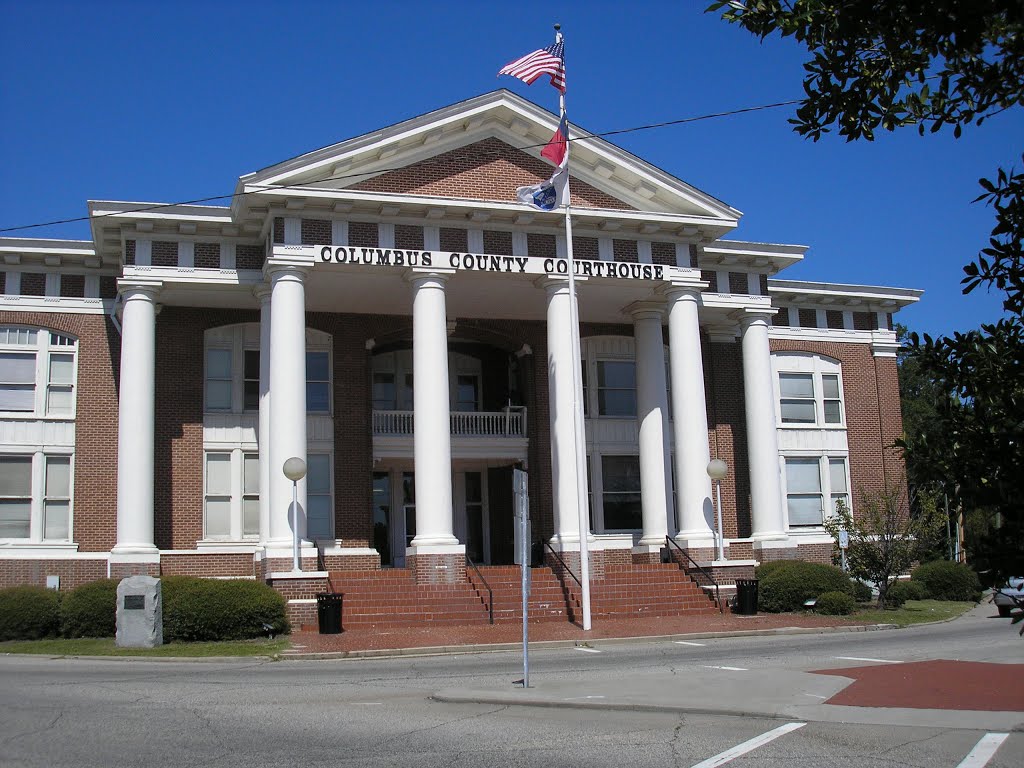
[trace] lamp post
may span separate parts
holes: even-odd
[[[721,482],[726,476],[728,472],[728,465],[724,460],[718,459],[714,459],[709,462],[706,470],[709,477],[714,481],[716,488],[716,502],[717,522],[718,544],[718,560],[725,560],[724,549],[724,533],[722,519],[721,494]]]
[[[306,476],[307,469],[305,461],[298,457],[291,457],[284,462],[283,473],[293,484],[292,515],[293,539],[293,570],[297,572],[301,570],[300,563],[300,551],[298,525],[297,483]]]

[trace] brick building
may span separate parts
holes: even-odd
[[[481,595],[480,579],[501,582],[513,557],[513,468],[528,470],[531,521],[572,613],[573,587],[563,576],[579,566],[581,498],[590,510],[589,552],[597,607],[603,585],[634,583],[629,597],[605,595],[606,613],[645,609],[642,593],[668,590],[662,559],[669,537],[726,586],[761,561],[789,557],[828,560],[832,547],[821,520],[841,497],[857,511],[860,493],[898,479],[903,465],[890,446],[901,431],[892,315],[921,296],[919,290],[780,280],[779,273],[803,258],[804,246],[729,241],[741,213],[599,138],[574,143],[571,184],[579,335],[573,334],[564,214],[536,211],[515,201],[515,188],[548,178],[551,168],[539,155],[558,118],[507,91],[497,91],[241,176],[230,207],[91,201],[92,241],[0,239],[0,585],[57,582],[62,590],[95,578],[141,572],[266,579],[288,596],[294,617],[308,619],[314,593],[330,588],[416,593],[421,607],[428,588]],[[706,465],[715,457],[729,464],[721,489],[724,558],[717,555],[716,499]],[[287,458],[302,458],[308,471],[294,487],[281,469]],[[575,402],[581,402],[586,455],[577,463]],[[292,492],[297,494],[300,571],[294,571]],[[583,377],[573,376],[576,338]]]

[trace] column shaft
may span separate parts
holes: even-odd
[[[157,552],[154,541],[155,362],[156,289],[150,287],[130,286],[123,290],[124,304],[122,319],[119,403],[117,505],[117,543],[112,551],[117,554],[152,554]]]
[[[284,462],[292,456],[307,460],[304,270],[292,267],[278,267],[271,272],[272,292],[270,318],[270,394],[273,404],[270,416],[270,432],[273,436],[270,446],[269,478],[270,482],[269,539],[278,547],[290,546],[293,539],[293,530],[289,512],[292,501],[292,484],[283,473]],[[300,538],[305,537],[306,480],[298,482],[298,507],[295,524]]]
[[[272,332],[271,315],[271,291],[265,287],[256,292],[260,302],[260,347],[258,448],[259,452],[259,540],[264,545],[271,537],[270,528],[271,512],[271,411],[270,388],[271,366],[271,336]]]
[[[663,547],[668,531],[668,509],[666,492],[667,418],[667,387],[664,358],[664,346],[660,310],[642,310],[634,313],[635,359],[637,386],[637,413],[639,425],[639,451],[643,534],[639,542],[640,546]]]
[[[753,538],[758,539],[786,537],[786,526],[782,506],[778,443],[767,319],[765,315],[755,314],[743,318],[742,345],[745,410],[750,471]]]
[[[445,283],[446,275],[432,273],[414,275],[413,322],[414,416],[415,489],[416,493],[416,535],[411,543],[413,548],[427,546],[451,546],[459,544],[453,532],[450,419]]]
[[[698,311],[698,293],[694,290],[669,292],[670,356],[675,447],[675,460],[678,506],[677,510],[678,538],[692,546],[697,545],[710,546],[713,542],[713,528],[714,512],[711,481],[707,473],[709,455],[707,410]]]
[[[552,482],[554,502],[554,529],[553,544],[579,542],[579,494],[580,480],[577,461],[573,364],[573,329],[571,325],[570,294],[567,282],[560,280],[547,283],[547,358],[549,391],[548,395],[552,465]]]

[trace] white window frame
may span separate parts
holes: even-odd
[[[840,362],[824,356],[809,353],[775,352],[772,356],[773,382],[777,426],[783,429],[830,429],[845,430],[847,426],[842,369]],[[783,422],[783,416],[781,382],[783,375],[807,375],[811,376],[815,417],[813,422]],[[834,402],[837,398],[825,398],[824,377],[835,376],[838,387],[838,400],[840,415],[839,422],[826,422],[825,406],[826,402]]]
[[[203,540],[213,542],[253,542],[259,540],[259,489],[258,485],[259,471],[259,454],[255,450],[239,448],[211,448],[203,450]],[[246,534],[244,531],[244,501],[246,497],[255,495],[250,491],[246,491],[245,486],[244,464],[247,456],[254,458],[256,462],[257,487],[255,493],[256,505],[256,532]],[[208,492],[208,476],[209,459],[211,455],[229,456],[229,486],[226,493],[212,494]],[[229,505],[229,531],[225,534],[213,534],[209,533],[208,508],[209,500],[214,496],[227,498]]]
[[[31,326],[0,326],[0,354],[34,355],[33,409],[0,411],[0,419],[45,419],[70,421],[76,419],[77,393],[78,341],[73,335]],[[72,360],[70,384],[53,384],[50,379],[53,360],[56,355],[70,355]],[[63,412],[54,412],[49,403],[51,390],[58,387],[70,390],[70,408]],[[4,374],[0,369],[0,381],[4,381]],[[34,339],[29,340],[29,335],[34,335]],[[26,340],[19,340],[23,334]]]
[[[640,457],[638,453],[608,450],[602,453],[595,453],[592,457],[594,462],[591,480],[600,479],[600,493],[591,493],[595,528],[601,533],[616,534],[634,534],[642,531],[642,495],[640,501],[640,514],[639,525],[634,528],[613,528],[608,526],[605,514],[605,500],[606,494],[611,493],[606,489],[604,466],[605,458],[632,458],[636,459],[638,471],[638,483],[635,491],[612,492],[617,493],[641,494],[640,467]]]
[[[37,544],[71,544],[74,536],[74,504],[75,470],[74,454],[72,450],[21,450],[13,447],[9,450],[0,451],[0,456],[7,458],[27,458],[31,459],[30,490],[29,536],[0,538],[1,543],[14,545]],[[68,495],[59,497],[60,501],[68,501],[67,537],[59,538],[45,538],[45,527],[46,503],[49,499],[46,494],[46,484],[47,462],[53,458],[69,459]]]
[[[843,497],[852,514],[852,497],[850,493],[850,463],[848,454],[797,452],[788,452],[782,458],[782,491],[788,529],[795,531],[822,531],[824,521],[835,516],[835,501],[837,497]],[[790,523],[789,502],[790,491],[788,486],[789,482],[787,464],[794,460],[805,461],[817,461],[819,485],[822,507],[822,523],[794,525]],[[835,461],[843,461],[845,489],[833,488],[831,480],[831,464]]]
[[[313,456],[323,456],[327,458],[328,474],[328,491],[327,496],[329,500],[328,510],[329,531],[326,536],[317,536],[315,540],[320,541],[332,541],[335,537],[335,489],[334,466],[334,455],[332,451],[316,450],[307,450],[307,464],[311,463],[308,459]],[[308,522],[309,508],[309,497],[314,495],[321,496],[326,494],[312,494],[309,488],[307,475],[307,537],[312,539],[309,530]]]
[[[204,414],[252,414],[258,412],[258,406],[245,408],[245,352],[261,353],[259,337],[259,323],[242,323],[234,325],[217,327],[206,330],[204,342],[203,363],[203,402]],[[230,352],[231,368],[231,407],[211,408],[208,403],[207,384],[209,380],[208,355],[209,350],[222,350]],[[330,335],[323,332],[306,329],[306,353],[327,353],[328,411],[307,411],[312,415],[333,415],[334,395],[333,370],[333,353]]]

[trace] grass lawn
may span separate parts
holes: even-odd
[[[954,618],[966,612],[973,607],[976,603],[930,600],[908,601],[900,608],[893,610],[880,610],[874,607],[861,609],[847,618],[860,622],[894,624],[901,627],[916,624],[931,622]]]
[[[52,656],[122,656],[145,657],[234,657],[243,656],[276,657],[291,645],[288,639],[209,642],[171,643],[152,649],[131,649],[115,647],[114,638],[80,638],[76,639],[48,639],[33,641],[12,641],[0,643],[0,653],[41,654]]]

